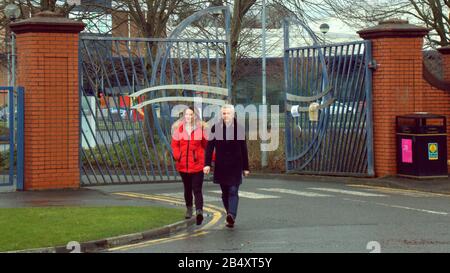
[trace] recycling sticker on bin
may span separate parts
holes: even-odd
[[[428,159],[431,160],[438,160],[438,143],[428,143]]]
[[[402,139],[402,163],[411,163],[413,162],[412,149],[412,139]]]

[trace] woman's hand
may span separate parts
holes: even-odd
[[[210,166],[205,166],[203,169],[204,174],[207,174],[205,175],[209,174],[210,170]]]
[[[249,176],[250,172],[249,170],[244,170],[244,176]]]

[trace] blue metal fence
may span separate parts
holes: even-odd
[[[178,179],[171,153],[170,143],[171,126],[177,118],[171,116],[172,108],[178,103],[187,103],[178,98],[201,97],[205,99],[226,101],[231,87],[230,75],[229,10],[224,7],[213,7],[197,13],[189,17],[173,30],[169,38],[114,38],[81,36],[80,41],[80,68],[81,128],[80,132],[81,144],[81,185],[139,182],[165,181]],[[225,26],[220,29],[215,27],[216,33],[212,37],[191,39],[185,32],[192,23],[205,17],[209,20],[222,20]],[[195,88],[188,88],[187,86],[208,86],[228,90],[228,92],[200,92]],[[145,88],[177,85],[180,88],[157,88],[138,96],[133,96]],[[150,100],[154,102],[141,108],[132,107]],[[223,13],[223,19],[217,17],[218,12]]]
[[[371,102],[371,71],[368,66],[372,60],[370,45],[370,41],[360,41],[348,43],[290,48],[285,27],[284,69],[285,73],[286,111],[285,139],[286,143],[286,168],[288,172],[319,174],[329,174],[359,176],[373,176],[373,143]],[[312,103],[318,103],[318,121],[310,121],[309,107]],[[290,111],[293,106],[298,106],[298,113]]]
[[[0,101],[1,105],[0,116],[0,191],[8,186],[8,190],[23,190],[23,162],[24,144],[23,140],[24,100],[24,89],[21,87],[14,89],[14,87],[0,87]]]

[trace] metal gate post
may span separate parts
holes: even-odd
[[[14,141],[14,110],[14,88],[9,86],[8,91],[9,96],[8,107],[9,115],[8,119],[9,125],[9,151],[10,155],[9,164],[9,184],[12,185],[14,184],[14,148],[15,150]]]
[[[21,191],[24,190],[24,87],[17,87],[17,176],[16,189]]]
[[[372,72],[368,64],[372,64],[372,49],[371,42],[372,41],[368,40],[364,42],[366,47],[365,49],[366,55],[365,63],[366,61],[365,72],[365,81],[366,103],[367,103],[366,108],[366,121],[367,139],[368,173],[369,176],[375,176],[374,169],[374,159],[373,136],[373,127],[372,104]]]

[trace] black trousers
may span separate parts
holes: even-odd
[[[187,207],[193,207],[193,194],[195,198],[195,205],[196,209],[203,209],[203,200],[202,187],[203,183],[204,175],[203,171],[195,173],[186,173],[180,172],[184,186],[184,194],[185,202]]]

